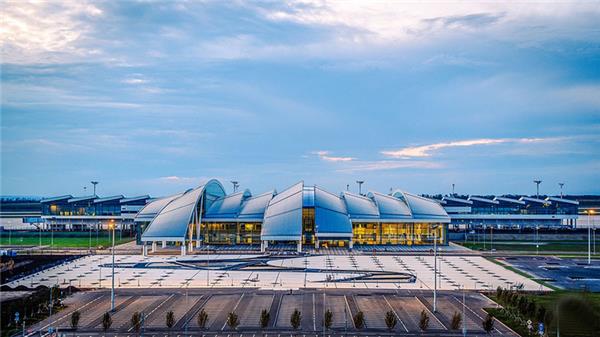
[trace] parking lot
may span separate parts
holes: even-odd
[[[326,255],[285,258],[268,258],[257,256],[220,255],[210,256],[210,262],[202,262],[205,256],[186,257],[166,256],[116,255],[115,260],[115,288],[221,288],[225,287],[279,290],[311,288],[340,289],[433,289],[434,259],[432,255]],[[492,290],[500,286],[506,288],[521,284],[524,290],[548,290],[531,280],[479,256],[467,255],[445,255],[438,258],[438,290],[455,290],[464,288],[468,290]],[[105,288],[111,286],[112,259],[110,255],[93,255],[80,258],[6,284],[10,287],[23,286],[33,288],[41,285],[66,287],[70,285],[80,288]],[[264,259],[261,266],[245,267],[243,263],[248,263],[255,259]]]
[[[478,292],[465,292],[465,304],[463,309],[462,292],[439,292],[437,302],[437,313],[433,312],[433,292],[420,290],[369,291],[363,290],[338,290],[264,291],[253,289],[193,289],[188,290],[176,289],[145,290],[139,289],[117,290],[115,312],[111,313],[113,323],[107,334],[118,332],[123,336],[134,333],[131,324],[131,318],[134,312],[144,313],[143,331],[146,335],[155,333],[162,336],[170,330],[166,326],[166,313],[173,310],[175,317],[175,325],[170,331],[180,334],[221,334],[225,336],[235,332],[226,324],[228,312],[236,312],[240,321],[237,332],[250,336],[264,330],[259,329],[259,313],[264,309],[270,313],[270,320],[266,330],[283,336],[293,330],[290,323],[291,313],[296,309],[300,310],[302,318],[298,332],[309,335],[322,334],[324,310],[330,309],[333,313],[333,324],[328,334],[368,332],[375,334],[413,335],[422,333],[419,325],[421,313],[424,312],[431,318],[424,334],[445,335],[463,333],[459,330],[451,330],[451,321],[454,314],[464,312],[465,326],[468,335],[480,335],[484,332],[481,324],[486,314],[483,308],[497,305]],[[110,291],[99,290],[76,293],[65,301],[67,308],[48,319],[29,328],[31,336],[40,330],[45,332],[51,327],[63,332],[71,331],[70,316],[74,310],[79,310],[81,317],[77,335],[95,334],[102,331],[102,315],[110,309]],[[384,321],[384,315],[391,310],[399,321],[393,330],[389,331]],[[359,310],[364,313],[365,327],[359,330],[355,328],[352,318]],[[207,329],[199,329],[196,315],[203,309],[208,315]],[[493,333],[497,335],[514,336],[512,332],[497,321]]]
[[[600,292],[600,260],[596,259],[592,259],[590,265],[587,264],[587,259],[575,259],[552,257],[505,257],[504,261],[548,283],[563,289],[574,290],[581,290],[586,289],[593,292]]]

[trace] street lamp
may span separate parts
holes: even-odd
[[[438,226],[439,225],[435,224],[431,226],[431,228],[434,232],[434,282],[433,303],[433,313],[437,312],[437,259],[437,230]]]
[[[539,186],[542,182],[542,180],[535,180],[533,181],[536,185],[536,198],[539,199]]]
[[[361,190],[362,184],[365,182],[362,180],[357,180],[356,183],[358,184],[359,190],[359,195],[362,195],[362,188]]]
[[[91,181],[91,183],[93,186],[93,192],[94,194],[92,195],[96,196],[96,185],[100,182],[96,181]]]
[[[588,209],[590,210],[587,210],[588,218],[588,265],[592,264],[591,263],[591,215],[595,213],[594,212],[592,209]]]
[[[114,247],[115,249],[115,224],[113,219],[111,219],[109,223],[109,227],[112,231],[112,275],[111,296],[111,311],[114,312],[115,310],[115,296],[114,292],[115,278],[114,266],[115,262]]]

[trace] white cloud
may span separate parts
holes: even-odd
[[[0,47],[2,51],[2,58],[4,63],[26,63],[51,62],[75,56],[83,57],[99,53],[99,49],[82,47],[81,42],[93,28],[90,18],[103,16],[103,11],[92,3],[77,1],[2,1],[2,25],[0,25]]]
[[[345,157],[331,156],[329,151],[314,151],[313,154],[315,154],[321,159],[325,161],[334,162],[347,162],[355,160],[357,158],[351,157]]]
[[[148,81],[144,79],[140,78],[130,78],[122,80],[122,83],[131,84],[143,84],[148,83]]]
[[[370,161],[356,162],[346,167],[336,170],[338,172],[345,173],[349,173],[367,171],[380,171],[385,170],[408,169],[418,168],[421,169],[436,169],[444,167],[441,163],[424,161],[392,160],[382,160],[380,161]]]
[[[486,138],[481,139],[477,139],[448,142],[431,144],[404,148],[397,150],[393,150],[381,151],[382,154],[388,157],[397,158],[431,157],[433,152],[446,148],[457,147],[466,147],[484,145],[491,145],[505,143],[527,143],[540,142],[547,139],[541,138],[500,138],[496,139]]]
[[[458,32],[467,33],[478,33],[484,30],[492,30],[508,38],[519,38],[519,34],[507,34],[505,30],[517,29],[524,25],[538,28],[532,34],[538,34],[540,38],[551,38],[558,33],[568,34],[572,38],[580,39],[574,32],[581,27],[594,22],[589,20],[590,14],[596,15],[600,14],[600,9],[596,4],[567,1],[550,5],[541,2],[515,3],[461,1],[435,2],[323,1],[319,0],[290,1],[287,6],[274,9],[263,8],[259,9],[266,17],[274,21],[289,21],[305,25],[315,26],[336,27],[335,34],[337,39],[355,43],[367,44],[373,42],[406,42],[440,33]],[[588,20],[579,20],[584,15]]]
[[[173,175],[169,176],[159,177],[157,180],[160,182],[172,183],[181,184],[191,184],[189,185],[195,184],[197,185],[202,179],[203,178],[193,177],[185,177]]]

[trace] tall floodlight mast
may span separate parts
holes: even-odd
[[[235,193],[237,190],[239,186],[239,182],[237,181],[231,181],[231,182],[233,186],[233,192]]]
[[[357,180],[356,183],[358,184],[359,190],[359,195],[362,195],[362,184],[365,182],[362,180]]]
[[[539,199],[539,186],[542,182],[542,180],[535,180],[533,181],[536,185],[536,198]]]
[[[96,185],[100,183],[97,181],[91,181],[91,183],[93,186],[93,192],[94,194],[92,195],[96,196]]]
[[[558,183],[558,184],[560,188],[560,197],[563,198],[563,188],[565,184],[566,183]]]

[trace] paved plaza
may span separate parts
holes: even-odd
[[[225,287],[282,290],[307,288],[376,289],[433,289],[434,259],[432,255],[388,255],[380,256],[360,255],[310,256],[306,257],[276,258],[259,255],[211,255],[207,262],[207,256],[161,256],[115,255],[115,288],[221,288]],[[446,255],[438,258],[438,289],[443,290],[492,290],[500,286],[506,288],[521,286],[525,290],[549,290],[533,281],[479,256]],[[105,288],[111,286],[112,259],[110,255],[89,255],[25,277],[6,284],[10,287],[25,286],[31,288],[43,285],[75,286],[79,288]]]
[[[433,313],[433,297],[431,291],[415,290],[321,290],[279,291],[248,289],[229,289],[217,288],[209,291],[205,289],[162,289],[156,290],[122,289],[117,292],[115,312],[111,313],[113,324],[106,333],[102,331],[102,315],[110,309],[110,291],[104,290],[80,292],[64,300],[67,308],[52,317],[33,326],[28,330],[32,336],[39,330],[46,331],[51,327],[63,332],[74,332],[70,327],[70,314],[78,309],[82,317],[76,335],[94,335],[101,332],[103,336],[120,331],[120,336],[135,335],[130,320],[134,312],[144,313],[144,335],[176,335],[237,336],[241,333],[245,336],[261,335],[261,331],[268,330],[271,336],[287,336],[293,330],[290,324],[291,313],[296,309],[300,310],[302,318],[298,332],[307,336],[322,335],[323,328],[322,319],[325,310],[330,309],[333,313],[333,325],[326,335],[344,334],[351,335],[359,333],[406,335],[427,334],[443,335],[462,334],[461,329],[451,330],[452,315],[464,312],[464,325],[469,335],[483,335],[482,322],[486,314],[483,308],[497,305],[478,292],[465,292],[464,308],[462,292],[439,292],[437,302],[437,312]],[[240,322],[236,335],[226,323],[228,312],[236,312]],[[387,311],[391,311],[396,315],[398,322],[394,330],[388,331],[384,318]],[[270,322],[266,329],[259,329],[259,316],[263,308],[270,313]],[[359,330],[355,328],[352,318],[359,310],[364,313],[365,327]],[[492,334],[499,336],[516,336],[498,321]],[[203,309],[208,315],[208,323],[204,330],[198,327],[197,314]],[[166,314],[169,310],[174,312],[175,324],[170,332],[166,327]],[[424,333],[419,324],[422,311],[431,319]]]

